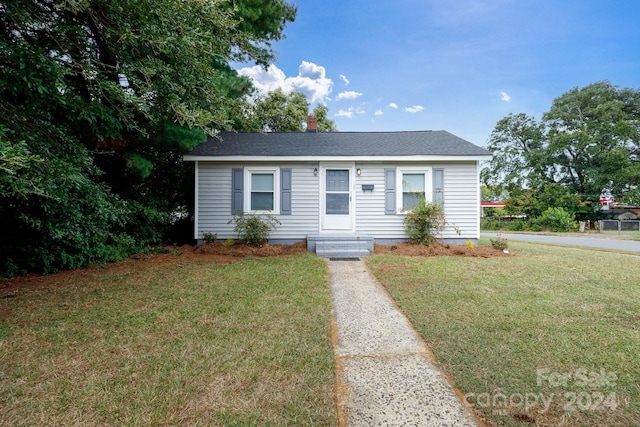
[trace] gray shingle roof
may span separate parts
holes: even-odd
[[[490,152],[446,131],[406,131],[402,132],[320,132],[316,133],[306,132],[242,133],[230,133],[224,132],[215,137],[210,138],[186,154],[189,156],[300,156],[311,157],[322,156],[326,157],[339,156],[414,156],[418,155],[451,156],[489,156]]]

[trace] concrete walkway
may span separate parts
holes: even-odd
[[[452,387],[434,363],[429,349],[380,284],[375,281],[366,268],[363,261],[328,260],[335,326],[334,344],[337,361],[337,400],[340,425],[353,427],[358,426],[478,426],[476,420],[455,393]]]

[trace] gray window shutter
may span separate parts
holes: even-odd
[[[288,168],[281,168],[281,177],[280,181],[281,187],[280,202],[281,200],[280,214],[285,215],[291,215],[291,185],[292,169]]]
[[[393,168],[386,169],[385,167],[384,171],[385,177],[385,215],[392,215],[396,214],[396,170]]]
[[[232,213],[239,211],[243,212],[243,186],[244,170],[241,168],[234,169],[232,171],[232,200],[231,209]]]
[[[433,202],[441,205],[439,206],[444,206],[444,169],[440,168],[433,168]]]

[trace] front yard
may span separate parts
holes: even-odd
[[[513,256],[485,259],[462,257],[441,257],[427,258],[378,255],[370,257],[368,265],[428,343],[439,362],[477,411],[485,416],[489,425],[510,426],[546,425],[553,426],[569,426],[636,425],[640,417],[640,314],[640,256],[584,249],[510,242]]]
[[[326,264],[312,255],[237,260],[185,254],[178,256],[162,256],[27,280],[28,284],[7,293],[5,286],[0,310],[0,425],[335,425],[334,386],[334,359],[330,334],[330,299],[326,285]]]
[[[335,425],[335,368],[331,337],[331,305],[325,261],[307,253],[282,256],[273,247],[266,258],[221,256],[213,245],[182,254],[145,256],[119,263],[54,275],[14,279],[21,286],[0,286],[0,425]],[[439,363],[489,426],[573,426],[636,425],[640,415],[640,292],[638,255],[509,241],[511,254],[484,258],[488,248],[452,248],[445,252],[425,252],[419,256],[399,256],[407,249],[400,245],[368,258],[368,265],[431,347]]]

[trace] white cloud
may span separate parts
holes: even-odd
[[[336,100],[349,99],[354,99],[363,95],[363,93],[352,91],[344,91],[346,92],[342,92],[337,95]]]
[[[352,109],[346,110],[340,109],[335,115],[336,117],[340,117],[353,118],[354,114]]]
[[[266,70],[261,66],[257,65],[252,67],[246,67],[238,70],[238,75],[249,77],[252,81],[255,88],[262,93],[267,93],[281,87],[285,92],[289,92],[286,87],[286,77],[283,71],[282,71],[277,67],[273,65],[269,66]]]
[[[384,113],[381,109],[377,109],[379,110],[375,111],[374,115],[377,116],[383,115]]]
[[[403,108],[405,109],[403,110],[409,113],[416,113],[421,111],[425,108],[423,106],[417,105],[413,105],[415,106]]]
[[[387,106],[394,109],[397,109],[398,107],[399,106],[395,103],[391,103]]]
[[[298,75],[293,77],[286,77],[284,72],[274,65],[270,65],[266,70],[260,66],[246,67],[237,71],[240,75],[249,77],[260,94],[265,94],[274,90],[280,88],[286,93],[293,91],[300,91],[306,95],[310,103],[321,102],[325,102],[328,98],[332,90],[333,82],[331,79],[326,77],[326,69],[322,66],[303,60],[299,67]]]
[[[505,102],[509,102],[511,98],[510,95],[503,91],[500,92],[501,98],[501,100]]]
[[[348,78],[344,75],[340,74],[342,75],[339,75],[339,78],[346,84],[344,85],[349,85],[350,82],[349,82]]]
[[[366,110],[365,110],[359,106],[357,107],[350,107],[346,110],[344,109],[340,109],[335,115],[335,117],[341,117],[352,118],[356,115],[361,115],[366,114]]]

